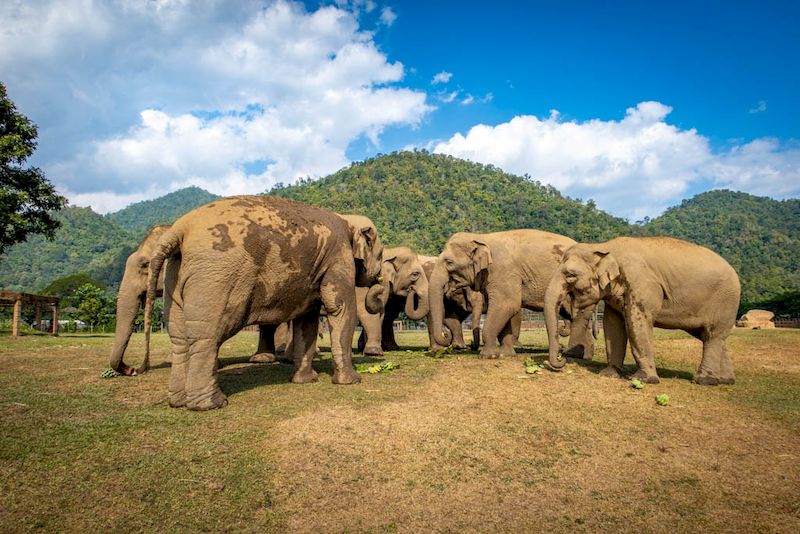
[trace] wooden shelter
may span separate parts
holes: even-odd
[[[36,310],[34,326],[37,330],[41,330],[42,304],[50,305],[52,313],[52,319],[49,330],[53,335],[57,335],[58,329],[59,298],[57,297],[31,294],[18,292],[4,291],[0,291],[0,305],[9,306],[13,306],[12,335],[17,338],[20,334],[20,325],[23,305],[34,305]]]

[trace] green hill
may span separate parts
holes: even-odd
[[[186,213],[219,197],[197,187],[192,186],[176,191],[159,198],[135,203],[119,211],[105,215],[108,219],[115,222],[125,229],[130,231],[139,238],[143,237],[151,227],[157,224],[170,224]]]
[[[95,280],[110,285],[116,285],[121,278],[125,260],[137,245],[137,239],[129,232],[88,208],[69,207],[56,214],[62,225],[51,242],[38,235],[30,237],[26,242],[14,245],[7,253],[0,257],[0,287],[9,290],[39,291],[58,278],[84,272]]]
[[[317,181],[306,180],[294,186],[273,188],[271,194],[325,207],[343,213],[362,213],[374,219],[386,246],[408,245],[423,253],[437,254],[448,237],[456,231],[490,232],[516,228],[537,228],[567,235],[579,241],[602,241],[621,235],[669,235],[707,246],[721,254],[738,270],[743,285],[743,308],[762,307],[784,313],[794,313],[800,300],[800,199],[781,201],[728,191],[709,191],[681,203],[645,225],[634,225],[596,209],[593,202],[576,201],[527,177],[514,176],[492,166],[482,165],[450,157],[421,151],[395,153],[359,162]],[[154,200],[134,204],[118,212],[103,217],[86,208],[67,208],[58,215],[63,224],[52,243],[39,236],[11,248],[0,260],[0,288],[36,291],[65,276],[82,273],[113,288],[120,282],[125,259],[151,225],[162,222],[171,223],[186,212],[217,197],[198,188],[188,188]]]
[[[800,200],[796,199],[782,201],[724,190],[718,190],[700,194],[668,210],[664,214],[645,225],[644,230],[648,235],[667,235],[684,239],[709,247],[727,259],[739,274],[742,284],[742,301],[745,306],[774,298],[783,294],[800,290]]]
[[[305,181],[293,186],[272,188],[270,194],[324,207],[342,213],[359,213],[369,216],[375,223],[386,246],[406,245],[426,254],[438,254],[449,236],[458,231],[489,232],[520,228],[536,228],[563,234],[578,240],[590,241],[603,240],[630,232],[628,222],[596,209],[592,202],[585,204],[562,196],[556,189],[525,178],[508,174],[493,166],[477,164],[449,156],[430,154],[424,151],[394,153],[359,162],[317,181]]]

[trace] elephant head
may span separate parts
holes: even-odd
[[[607,248],[597,245],[580,244],[570,247],[564,254],[548,285],[545,295],[544,312],[549,344],[549,362],[552,367],[560,370],[566,363],[559,353],[557,317],[562,306],[571,311],[572,316],[576,316],[578,310],[584,310],[588,307],[593,307],[611,291],[613,285],[620,276],[620,267]]]
[[[368,217],[348,214],[349,215],[339,215],[347,222],[351,236],[351,240],[356,269],[356,287],[369,287],[373,285],[380,274],[382,265],[383,247],[376,228]]]
[[[124,363],[123,357],[132,333],[135,321],[140,307],[143,307],[146,293],[150,258],[156,244],[165,231],[169,229],[170,225],[160,225],[152,228],[136,250],[129,256],[127,260],[116,303],[116,326],[110,364],[111,368],[124,375],[135,375],[135,370]],[[158,280],[157,293],[163,291],[163,279]]]
[[[430,309],[433,335],[436,342],[444,347],[450,344],[447,333],[443,331],[444,311],[444,300],[448,292],[452,293],[459,289],[468,287],[476,291],[481,291],[485,282],[487,271],[492,262],[492,252],[487,244],[473,238],[468,234],[458,233],[451,237],[445,245],[444,249],[438,258],[431,274],[430,285]]]
[[[422,265],[416,254],[410,249],[406,247],[385,250],[381,274],[381,284],[372,287],[368,293],[365,302],[367,310],[371,313],[382,313],[390,295],[395,295],[406,298],[404,311],[411,320],[420,320],[428,314],[429,308],[429,284]]]

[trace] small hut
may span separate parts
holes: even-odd
[[[4,291],[0,291],[0,305],[7,306],[13,306],[12,335],[17,338],[20,334],[20,328],[22,309],[24,305],[31,305],[35,306],[35,313],[34,328],[41,331],[42,315],[42,305],[50,306],[52,314],[52,319],[49,330],[53,335],[57,335],[58,329],[59,298],[57,297],[31,294],[18,292]]]

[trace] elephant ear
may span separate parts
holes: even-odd
[[[553,246],[552,252],[556,259],[560,262],[564,254],[569,247],[569,245],[561,244],[557,244]]]
[[[396,255],[388,257],[384,257],[383,262],[381,268],[381,275],[383,278],[383,284],[390,288],[392,283],[393,283],[397,273],[397,269],[396,265],[397,257]]]
[[[492,255],[490,249],[486,244],[476,240],[472,241],[473,247],[471,255],[475,277],[482,271],[488,268],[489,265],[492,264]]]
[[[367,227],[355,228],[353,234],[353,252],[354,258],[363,261],[367,259],[371,250],[374,245],[377,238],[377,232],[375,228],[370,226],[365,226]]]
[[[620,275],[620,268],[615,258],[608,251],[600,250],[596,250],[594,253],[596,263],[595,264],[595,272],[601,289],[605,290],[611,282],[615,281]]]

